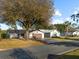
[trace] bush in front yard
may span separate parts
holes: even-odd
[[[9,36],[7,33],[1,33],[1,37],[2,39],[6,39],[10,37]]]

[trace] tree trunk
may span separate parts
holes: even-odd
[[[29,39],[29,30],[26,30],[25,37],[25,39]]]
[[[68,34],[68,28],[67,26],[65,36],[69,35]]]

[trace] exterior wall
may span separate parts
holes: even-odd
[[[34,31],[29,34],[29,38],[33,38],[33,35],[40,35],[41,33],[41,37],[43,40],[44,37],[44,33],[40,31]]]
[[[56,31],[58,30],[54,30],[50,33],[50,37],[58,36],[59,37],[60,36],[60,32]]]
[[[40,31],[39,30],[33,31],[29,33],[29,38],[32,38],[35,36],[38,38],[44,39],[44,38],[50,38],[50,37],[54,37],[54,36],[60,36],[60,32],[57,31],[57,30],[40,30]],[[12,33],[9,33],[10,36],[10,38],[18,38],[19,37],[19,38],[22,38],[25,37],[22,35],[23,34],[25,35],[25,32],[21,32],[19,31],[19,32],[15,32],[14,33],[12,32]],[[20,33],[19,32],[20,32]],[[19,35],[19,36],[18,36]]]
[[[17,36],[17,34],[15,33],[10,33],[9,36],[10,34],[10,38],[16,38]]]
[[[55,29],[51,30],[39,30],[42,31],[44,34],[46,39],[46,35],[48,35],[48,38],[58,36],[59,37],[60,36],[60,32]],[[49,35],[45,33],[51,33]]]
[[[44,33],[44,37],[47,38],[51,37],[50,36],[50,32],[48,33]]]

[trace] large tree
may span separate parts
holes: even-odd
[[[71,22],[67,21],[64,22],[65,27],[65,31],[66,31],[65,35],[68,35],[69,30],[72,29],[71,26]]]
[[[58,31],[62,32],[60,33],[65,33],[65,35],[68,35],[68,32],[71,31],[72,27],[71,26],[71,22],[67,21],[66,21],[62,24],[56,24],[54,25]]]
[[[54,24],[55,28],[62,33],[64,33],[66,28],[64,27],[66,27],[65,24]]]
[[[27,30],[28,33],[29,28],[33,27],[38,28],[39,26],[39,29],[41,25],[43,27],[44,25],[44,27],[48,26],[50,17],[53,16],[54,12],[54,9],[52,1],[53,2],[52,0],[1,0],[2,4],[0,7],[2,8],[0,8],[1,14],[1,15],[3,18],[2,22],[6,23],[6,24],[14,26],[12,25],[16,25],[16,24],[18,21],[20,25]]]

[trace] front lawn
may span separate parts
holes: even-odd
[[[14,39],[10,40],[1,40],[0,43],[0,49],[15,48],[24,47],[36,46],[41,45],[45,45],[42,43],[37,41],[29,40],[21,40],[17,39]]]
[[[59,37],[49,38],[52,40],[64,41],[67,40],[77,40],[78,42],[79,38],[79,37],[68,37],[62,36],[64,37]]]
[[[79,56],[79,49],[75,50],[71,52],[64,54],[67,55],[72,55]]]
[[[78,49],[76,50],[75,50],[71,52],[65,53],[65,54],[60,56],[58,59],[79,59],[79,49]]]

